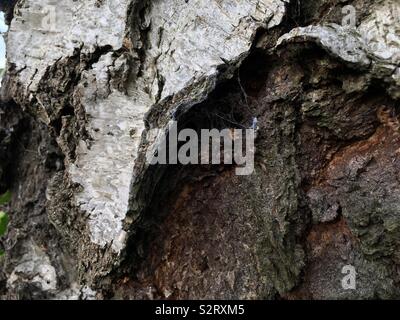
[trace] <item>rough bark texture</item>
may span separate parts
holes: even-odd
[[[0,190],[11,190],[13,197],[7,208],[11,222],[2,242],[7,252],[0,262],[0,297],[7,299],[34,298],[84,299],[132,298],[141,299],[240,299],[332,299],[400,298],[400,108],[400,3],[395,0],[300,0],[124,0],[6,1],[0,8],[7,11],[10,27],[7,37],[7,72],[2,83],[0,138]],[[249,127],[256,116],[258,120],[255,172],[248,176],[236,176],[234,166],[149,166],[145,160],[146,151],[156,149],[172,120],[177,120],[180,128],[212,128]],[[342,290],[343,265],[353,265],[357,271],[357,290]],[[354,5],[357,15],[356,27],[342,26],[343,5]],[[55,13],[55,25],[49,24],[48,12]]]

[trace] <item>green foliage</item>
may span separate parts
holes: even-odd
[[[6,233],[8,224],[9,222],[9,218],[6,212],[0,211],[0,237],[4,235]],[[11,194],[8,190],[5,194],[1,195],[0,196],[0,205],[3,205],[7,203],[11,200]],[[0,250],[0,256],[1,256],[5,253]]]
[[[7,227],[9,220],[8,216],[5,212],[1,211],[0,212],[0,237],[4,235],[6,233]],[[1,249],[0,252],[0,258],[4,253]]]
[[[0,236],[2,236],[6,233],[7,227],[9,220],[8,216],[5,212],[1,211],[0,212]]]
[[[0,195],[0,205],[3,205],[8,203],[11,199],[11,193],[8,191],[2,195]]]

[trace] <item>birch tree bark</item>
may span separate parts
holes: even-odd
[[[333,299],[399,298],[400,216],[400,126],[398,117],[400,93],[400,5],[398,1],[282,0],[84,0],[21,0],[3,2],[10,23],[7,35],[7,69],[1,87],[0,154],[1,190],[11,190],[8,234],[1,240],[7,254],[0,261],[0,296],[6,299],[37,298],[78,299],[203,299]],[[237,176],[233,165],[149,165],[144,156],[157,147],[172,121],[177,121],[179,128],[249,128],[256,118],[258,126],[254,174],[247,176]],[[355,269],[357,287],[349,290],[343,284],[345,266]]]

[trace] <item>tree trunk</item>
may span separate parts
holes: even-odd
[[[0,261],[0,297],[7,299],[33,298],[84,299],[134,298],[139,299],[335,299],[400,298],[400,108],[400,3],[396,0],[353,0],[344,2],[339,0],[151,0],[64,0],[23,0],[3,2],[11,24],[7,36],[7,69],[2,84],[0,136],[1,191],[11,190],[12,200],[5,209],[11,220],[2,242],[6,252]],[[257,124],[255,167],[253,175],[236,175],[235,165],[149,165],[145,155],[157,148],[174,120],[180,129],[249,128]],[[356,288],[347,288],[343,282],[349,267],[356,271]]]

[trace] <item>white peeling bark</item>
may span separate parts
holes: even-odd
[[[246,1],[212,1],[198,0],[189,2],[169,0],[152,2],[146,10],[144,20],[138,28],[146,31],[146,37],[141,44],[134,43],[135,38],[128,40],[129,34],[135,32],[129,24],[128,7],[136,5],[135,1],[119,1],[117,7],[114,0],[100,1],[70,1],[56,2],[48,0],[39,4],[35,1],[25,1],[17,10],[9,32],[8,45],[9,65],[15,65],[17,75],[12,81],[22,83],[25,101],[38,100],[37,108],[41,109],[38,113],[43,121],[50,123],[52,119],[46,111],[53,106],[45,105],[36,94],[41,81],[46,81],[46,71],[60,60],[75,56],[77,51],[81,55],[93,54],[97,48],[109,46],[113,48],[88,70],[83,72],[75,93],[87,116],[86,129],[91,139],[83,136],[78,143],[75,160],[66,159],[66,168],[71,181],[82,185],[82,191],[75,194],[75,205],[89,215],[88,224],[92,242],[102,247],[111,245],[114,252],[118,253],[125,247],[126,235],[123,225],[128,208],[130,186],[134,178],[133,172],[144,127],[144,116],[156,102],[179,92],[202,79],[214,79],[219,66],[236,61],[248,53],[258,28],[270,28],[280,24],[285,12],[285,1],[278,0]],[[141,60],[143,73],[130,82],[125,93],[110,84],[113,72],[129,73],[128,61],[124,55],[116,59],[112,52],[138,48],[145,51]]]
[[[89,223],[92,241],[101,246],[111,244],[114,251],[119,252],[125,247],[126,233],[123,229],[123,222],[128,209],[129,188],[134,178],[132,175],[144,126],[144,116],[156,101],[173,95],[205,77],[215,77],[218,66],[236,60],[249,51],[254,36],[258,28],[277,25],[282,18],[284,11],[284,2],[278,1],[227,2],[192,1],[189,5],[181,1],[155,1],[145,19],[148,25],[142,27],[149,28],[148,39],[143,75],[130,85],[128,94],[123,94],[111,88],[111,93],[99,98],[97,93],[107,91],[107,79],[114,63],[110,54],[104,57],[92,69],[92,81],[82,80],[87,83],[96,84],[95,92],[90,84],[83,94],[82,102],[90,119],[87,128],[93,139],[90,150],[86,148],[85,142],[81,141],[76,163],[70,166],[69,171],[72,181],[80,183],[83,187],[82,193],[76,195],[76,201],[80,208],[90,213]],[[163,81],[161,88],[160,77]]]
[[[399,21],[400,5],[399,1],[386,0],[375,5],[373,13],[360,22],[357,27],[341,26],[336,24],[332,24],[324,26],[311,26],[296,28],[281,37],[278,42],[277,47],[286,42],[295,41],[311,41],[316,42],[334,56],[339,58],[348,63],[353,64],[362,69],[370,69],[370,76],[387,81],[389,85],[388,92],[394,98],[400,98],[400,93],[398,87],[400,83],[400,25]]]
[[[57,142],[65,157],[65,170],[50,183],[47,191],[48,215],[62,237],[73,236],[73,248],[76,252],[79,276],[68,280],[72,287],[59,293],[55,264],[44,251],[30,240],[26,242],[27,253],[10,274],[8,286],[13,289],[20,282],[35,282],[41,290],[56,295],[60,298],[94,298],[96,294],[90,287],[100,278],[107,276],[120,263],[136,219],[140,218],[142,206],[149,205],[150,199],[141,199],[145,204],[136,203],[141,185],[150,171],[143,159],[147,150],[154,150],[165,137],[168,126],[174,119],[174,113],[204,101],[223,77],[229,78],[251,51],[258,31],[271,29],[280,25],[285,17],[289,0],[152,0],[63,0],[26,0],[17,2],[7,40],[8,70],[5,83],[9,95],[36,119],[44,122],[49,130],[57,135]],[[400,46],[399,1],[385,0],[375,4],[371,14],[364,18],[356,28],[347,28],[336,24],[307,26],[295,28],[270,46],[272,54],[294,43],[314,42],[344,63],[367,73],[360,81],[368,82],[375,78],[386,81],[389,94],[396,99],[400,98]],[[147,123],[150,116],[158,113],[163,120]],[[158,134],[146,130],[161,123]],[[65,203],[58,204],[59,196]],[[282,220],[282,225],[286,223],[286,215]]]
[[[126,17],[129,0],[118,1],[118,7],[111,0],[107,1],[101,6],[96,5],[97,0],[81,1],[66,0],[61,2],[50,0],[37,1],[29,0],[18,5],[8,33],[7,48],[8,63],[15,66],[18,75],[17,79],[23,87],[19,89],[24,92],[27,97],[32,98],[40,81],[49,67],[59,60],[73,55],[75,50],[81,50],[82,54],[93,52],[98,47],[109,45],[116,50],[122,46],[126,22]]]

